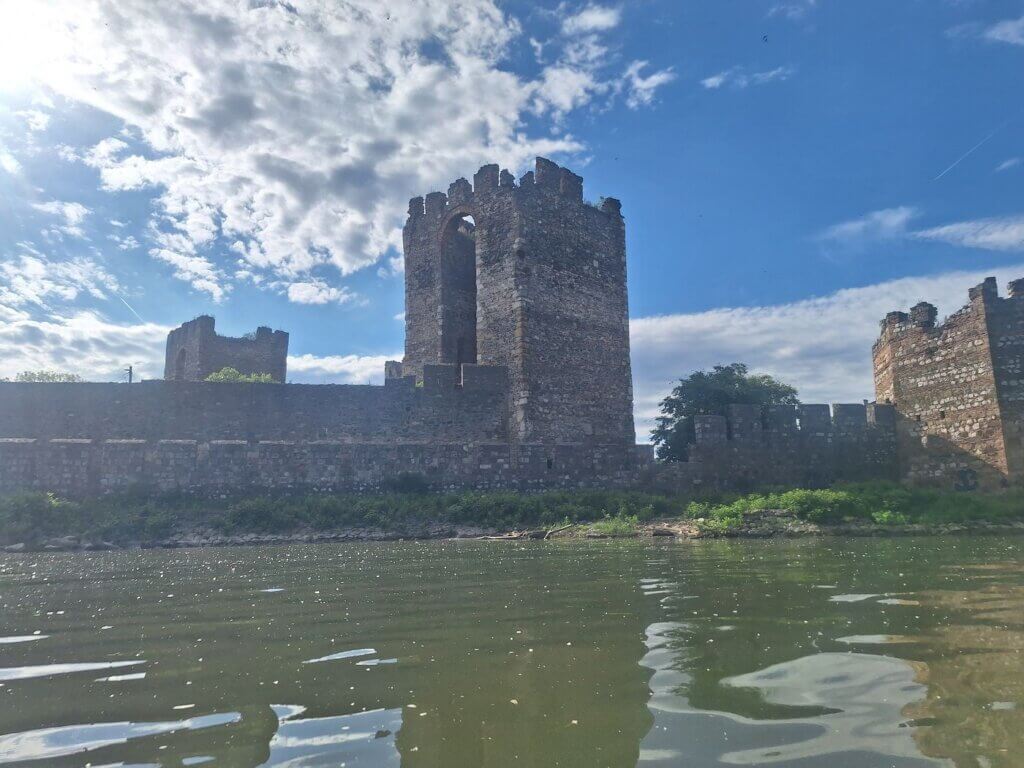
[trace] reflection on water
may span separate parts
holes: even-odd
[[[251,549],[0,556],[0,764],[29,766],[135,765],[318,766],[682,766],[979,767],[1019,766],[1024,749],[1024,568],[1015,539],[921,539],[884,541],[716,542],[461,542],[353,544]]]

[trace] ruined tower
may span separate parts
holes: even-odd
[[[635,437],[632,410],[624,224],[618,200],[607,198],[598,207],[583,200],[582,178],[548,160],[537,157],[535,168],[516,183],[511,174],[495,165],[484,166],[474,175],[473,183],[458,178],[445,194],[437,191],[411,200],[404,230],[406,293],[406,348],[401,372],[422,378],[424,364],[475,364],[507,366],[510,382],[510,435],[521,442],[633,444]]]
[[[269,374],[276,382],[285,383],[287,368],[288,332],[273,331],[268,327],[259,327],[255,333],[240,338],[224,337],[215,332],[215,318],[204,315],[183,324],[169,333],[166,347],[164,379],[176,380],[204,381],[209,375],[229,366],[244,374]]]
[[[1024,453],[1020,444],[1024,418],[1024,279],[1010,282],[1008,298],[1000,298],[994,277],[969,290],[969,303],[938,325],[936,307],[922,301],[908,312],[890,312],[881,323],[881,335],[872,348],[877,402],[891,403],[896,407],[901,475],[912,482],[950,485],[961,488],[996,487],[1024,480]]]

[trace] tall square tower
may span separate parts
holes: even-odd
[[[520,442],[634,444],[624,226],[619,202],[609,197],[596,206],[584,201],[582,178],[548,160],[537,157],[535,168],[516,183],[512,174],[494,165],[483,166],[474,176],[472,185],[464,178],[452,183],[447,194],[436,192],[410,200],[409,215],[403,231],[406,281],[406,342],[403,372],[421,377],[424,364],[482,364],[507,366],[511,383],[510,432]]]

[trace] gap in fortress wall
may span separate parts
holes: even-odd
[[[826,486],[840,481],[882,479],[970,487],[998,487],[1019,479],[1022,461],[1019,427],[1023,397],[1024,301],[1018,280],[1007,299],[999,298],[992,280],[971,291],[970,304],[938,327],[930,304],[887,316],[874,351],[877,403],[769,409],[731,405],[726,416],[699,416],[687,462],[657,464],[650,446],[634,444],[624,221],[619,201],[585,202],[581,177],[541,157],[520,181],[493,164],[439,192],[411,199],[403,233],[406,288],[406,339],[404,359],[386,363],[384,386],[211,383],[204,378],[226,366],[286,381],[288,334],[263,327],[243,339],[219,336],[212,317],[198,317],[168,334],[165,379],[134,384],[0,384],[0,492],[41,490],[81,497],[131,488],[206,494],[293,490],[361,491],[386,489],[405,474],[421,475],[437,489],[659,488],[691,493],[749,489],[767,485]]]

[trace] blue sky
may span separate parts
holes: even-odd
[[[26,368],[55,367],[110,381],[130,362],[145,376],[162,375],[162,342],[168,328],[201,313],[215,314],[222,333],[240,334],[262,323],[291,331],[291,377],[297,381],[379,382],[383,360],[400,354],[403,339],[400,231],[406,201],[496,160],[519,174],[541,153],[583,174],[587,198],[620,197],[627,222],[637,412],[643,431],[672,379],[715,363],[740,360],[793,382],[806,400],[853,401],[871,397],[870,346],[882,314],[927,298],[951,313],[986,273],[1005,281],[1024,274],[1024,3],[994,0],[735,0],[562,3],[474,0],[334,3],[292,0],[0,2],[0,377]]]

